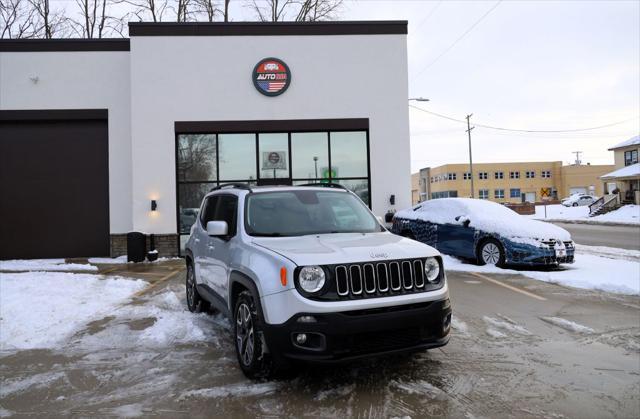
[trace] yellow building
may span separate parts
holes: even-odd
[[[414,173],[411,177],[411,193],[412,205],[415,205],[420,202],[419,195],[419,190],[420,180],[419,173]]]
[[[615,170],[611,172],[604,174],[601,178],[608,193],[612,193],[616,189],[620,191],[620,196],[623,203],[633,203],[640,204],[640,165],[639,161],[640,147],[640,136],[637,136],[616,145],[608,150],[614,151]]]
[[[600,196],[604,193],[603,184],[599,177],[613,169],[613,165],[573,165],[563,166],[561,161],[547,162],[478,163],[473,166],[474,197],[499,202],[537,202],[561,199],[573,193],[584,193]],[[424,169],[414,175],[418,175],[418,194],[419,200],[449,197],[471,197],[471,177],[468,164],[448,164],[439,167]]]

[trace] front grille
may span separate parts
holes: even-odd
[[[348,348],[349,355],[354,355],[367,353],[371,353],[414,346],[420,343],[421,339],[420,329],[416,328],[411,329],[395,330],[381,332],[355,334],[350,337],[341,345],[338,344],[338,350],[343,345],[345,349]]]
[[[439,288],[438,284],[443,274],[441,265],[440,279],[432,284],[428,284],[425,277],[424,268],[424,263],[422,259],[407,260],[343,265],[331,266],[335,280],[335,293],[342,298],[365,298],[387,296],[425,291],[425,290]]]

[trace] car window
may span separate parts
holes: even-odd
[[[216,207],[218,200],[218,196],[209,196],[206,200],[202,210],[200,219],[201,221],[202,227],[206,229],[207,222],[215,220],[215,215]]]
[[[223,195],[219,197],[215,213],[215,217],[214,220],[219,221],[226,221],[228,226],[228,235],[233,237],[236,233],[237,207],[237,197],[232,195]]]

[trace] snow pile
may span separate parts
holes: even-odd
[[[537,205],[535,215],[524,216],[534,219],[539,220],[578,221],[586,223],[605,223],[609,222],[635,225],[640,224],[640,206],[636,205],[625,205],[614,211],[601,215],[593,217],[589,217],[589,206],[568,207],[558,204],[556,205]],[[545,206],[546,208],[546,217],[545,214]]]
[[[43,348],[53,347],[68,339],[77,330],[88,322],[109,313],[134,293],[144,288],[148,283],[141,280],[133,280],[120,277],[107,277],[95,275],[54,272],[32,272],[30,273],[3,273],[0,277],[0,350]]]
[[[610,247],[604,246],[589,246],[585,245],[575,244],[576,251],[580,254],[589,254],[594,255],[601,256],[613,259],[621,259],[635,261],[640,261],[640,250],[636,250],[617,248]]]
[[[531,336],[531,332],[516,323],[512,320],[505,317],[502,318],[505,320],[502,320],[487,316],[484,316],[483,319],[488,326],[487,333],[491,336],[497,338],[505,337],[507,333],[515,334],[523,336]]]
[[[534,279],[579,288],[600,290],[610,292],[636,295],[640,294],[640,262],[620,259],[613,259],[606,257],[587,254],[576,254],[575,264],[563,265],[557,270],[537,270],[533,271],[523,270],[503,269],[490,265],[480,266],[463,262],[456,258],[442,254],[445,270],[458,271],[505,274],[519,274]]]
[[[610,150],[629,146],[633,145],[640,144],[640,135],[638,135],[630,138],[624,141],[617,144],[609,149]]]
[[[601,178],[607,180],[613,178],[613,179],[618,178],[634,177],[640,175],[640,163],[634,163],[636,164],[629,165],[614,171],[601,176]]]
[[[66,263],[64,259],[33,259],[29,260],[8,260],[0,261],[0,271],[11,271],[15,272],[34,271],[82,271],[93,272],[98,270],[98,268],[88,264]]]
[[[615,222],[635,224],[640,224],[640,206],[636,205],[625,205],[614,211],[601,215],[591,218],[592,220],[608,222]]]
[[[444,224],[461,225],[466,218],[470,221],[470,227],[490,233],[495,233],[507,238],[519,238],[524,239],[529,238],[571,240],[570,234],[565,230],[554,225],[527,218],[504,206],[490,201],[467,198],[444,198],[426,201],[406,210],[399,211],[395,216],[404,219],[418,219],[437,224]]]
[[[127,257],[126,255],[115,258],[110,258],[96,257],[90,258],[89,257],[88,262],[94,264],[126,264],[127,262]]]
[[[230,327],[227,321],[221,315],[211,316],[205,313],[195,314],[187,311],[184,294],[179,296],[176,292],[170,290],[154,296],[143,305],[127,305],[119,308],[99,332],[87,334],[83,334],[77,343],[79,346],[94,349],[106,348],[155,347],[163,347],[192,342],[203,342],[209,345],[221,346],[213,332],[214,328],[211,323],[217,323],[217,327],[226,329]]]
[[[557,317],[541,317],[542,320],[553,325],[560,327],[568,331],[576,333],[585,334],[590,334],[595,332],[593,328],[587,327],[566,319]]]

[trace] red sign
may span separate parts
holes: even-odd
[[[291,76],[288,66],[282,61],[276,58],[265,58],[256,65],[253,72],[253,81],[254,85],[259,92],[267,96],[276,96],[284,93],[290,84]]]

